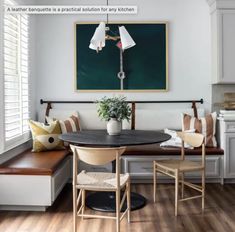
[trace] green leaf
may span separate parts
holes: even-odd
[[[97,109],[98,115],[102,120],[108,121],[112,118],[115,118],[120,121],[127,119],[126,120],[129,122],[131,115],[131,109],[129,105],[126,101],[126,97],[122,96],[118,96],[120,97],[114,97],[110,98],[104,97],[99,101],[96,101],[97,105]]]

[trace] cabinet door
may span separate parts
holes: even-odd
[[[139,183],[142,180],[151,179],[152,181],[153,175],[153,160],[172,159],[177,159],[177,157],[173,156],[169,156],[164,156],[128,156],[122,157],[123,171],[125,173],[129,173],[132,181],[137,179]],[[219,156],[210,156],[206,157],[206,178],[221,178],[222,171],[221,164],[221,157]],[[202,175],[198,172],[191,172],[186,174],[190,178],[198,178]],[[187,158],[193,161],[200,162],[201,160],[201,156],[191,156]],[[163,175],[159,174],[160,179],[168,179],[170,178],[165,175]],[[178,159],[180,158],[178,155]]]
[[[219,65],[220,69],[219,74],[219,82],[222,83],[235,83],[235,30],[235,10],[224,10],[220,12],[219,17],[219,55]]]
[[[225,153],[225,177],[228,178],[235,178],[235,133],[226,133]]]

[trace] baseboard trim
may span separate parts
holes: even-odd
[[[22,206],[6,205],[0,205],[0,210],[5,211],[38,211],[45,212],[47,208],[46,206]]]

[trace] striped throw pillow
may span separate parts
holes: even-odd
[[[74,113],[70,116],[70,117],[65,120],[59,120],[60,125],[62,133],[67,133],[80,131],[80,126],[78,113],[76,112]]]
[[[195,129],[195,132],[203,134],[205,137],[205,145],[208,147],[217,147],[217,144],[215,136],[216,130],[216,120],[217,116],[216,112],[215,112],[199,119],[195,117],[191,116],[187,114],[182,114],[182,131]]]

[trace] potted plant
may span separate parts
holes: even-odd
[[[127,102],[126,101],[126,97],[120,96],[118,97],[114,97],[110,98],[104,97],[99,101],[97,102],[98,104],[98,114],[101,119],[107,121],[107,131],[109,135],[119,135],[121,131],[122,127],[122,121],[126,119],[129,122],[131,114],[131,109]]]

